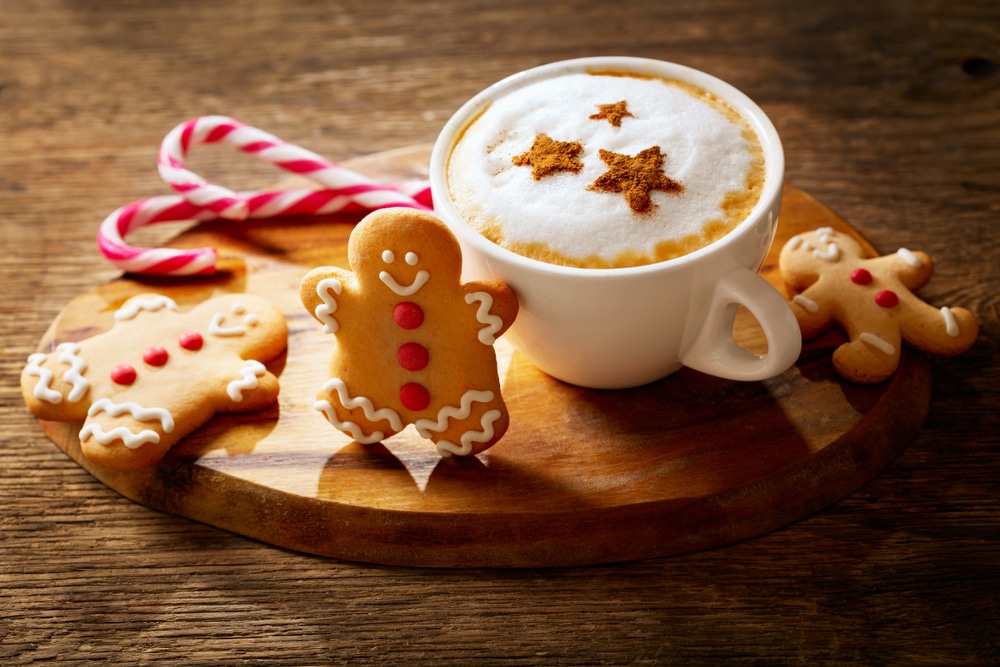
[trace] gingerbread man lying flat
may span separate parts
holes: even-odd
[[[22,393],[30,410],[41,419],[84,422],[79,435],[84,456],[102,466],[119,469],[132,469],[154,466],[174,444],[217,414],[258,410],[276,401],[279,381],[262,365],[279,355],[287,344],[287,330],[283,314],[268,301],[248,294],[230,294],[207,300],[188,312],[178,314],[176,302],[164,295],[144,294],[130,298],[116,311],[113,329],[76,343],[62,342],[54,352],[32,354],[21,376]]]
[[[494,342],[512,323],[519,308],[514,294],[505,284],[492,281],[460,282],[462,260],[459,245],[452,232],[432,214],[401,208],[373,212],[354,228],[348,244],[348,258],[353,271],[323,266],[305,275],[299,292],[303,305],[336,339],[328,380],[318,394],[315,406],[337,428],[361,444],[373,444],[414,423],[421,436],[435,442],[440,455],[475,455],[496,443],[506,431],[510,420],[500,390]]]
[[[974,314],[963,308],[934,308],[921,300],[912,292],[927,284],[933,273],[933,263],[926,253],[902,249],[891,255],[864,259],[862,246],[853,238],[826,227],[792,237],[780,253],[780,272],[789,287],[797,292],[790,304],[799,322],[804,340],[814,338],[834,325],[841,327],[849,339],[833,353],[835,371],[850,380],[861,383],[879,382],[893,374],[898,366],[903,341],[925,351],[941,355],[955,355],[970,348],[978,336],[978,324]]]

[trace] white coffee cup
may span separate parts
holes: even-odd
[[[719,377],[737,380],[762,380],[782,373],[798,359],[802,335],[794,316],[782,296],[756,273],[768,252],[778,220],[782,192],[784,157],[778,133],[761,109],[745,95],[719,79],[684,66],[655,60],[623,57],[597,57],[558,62],[528,70],[492,85],[461,107],[445,126],[433,149],[429,173],[436,213],[458,237],[464,256],[463,279],[497,279],[512,286],[521,303],[518,318],[505,336],[539,369],[567,383],[594,388],[621,388],[638,386],[663,378],[684,366]],[[625,268],[582,268],[559,265],[525,257],[488,240],[468,224],[451,198],[448,186],[448,163],[453,150],[465,131],[494,101],[525,86],[565,74],[595,71],[617,71],[684,81],[719,97],[741,114],[760,138],[766,170],[761,196],[748,216],[725,236],[689,254],[665,261]],[[755,355],[736,344],[731,331],[739,305],[746,307],[759,323],[767,341],[767,354]]]

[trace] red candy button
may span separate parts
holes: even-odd
[[[115,365],[111,370],[111,378],[114,383],[121,385],[130,385],[136,381],[137,374],[134,368],[127,364]]]
[[[853,283],[860,285],[869,285],[872,281],[872,277],[869,271],[863,268],[858,268],[851,273],[850,278]]]
[[[164,348],[157,346],[152,346],[145,351],[143,355],[143,360],[149,365],[158,367],[166,364],[169,357],[168,353]]]
[[[897,306],[899,302],[898,296],[892,290],[885,290],[877,293],[875,297],[875,301],[880,307],[887,308],[891,308]]]
[[[421,308],[416,304],[409,302],[403,302],[396,305],[393,311],[393,318],[397,325],[404,329],[409,330],[415,329],[421,325],[424,319],[424,314]]]
[[[419,371],[426,367],[429,359],[429,355],[427,349],[418,343],[409,342],[402,345],[397,352],[397,359],[399,364],[405,369],[411,371]]]
[[[426,408],[429,404],[430,397],[427,389],[417,383],[407,383],[400,388],[399,394],[401,403],[406,409],[414,411],[420,411]]]
[[[192,351],[196,351],[202,348],[204,341],[202,335],[196,331],[184,331],[179,335],[178,342],[180,346],[184,349]]]

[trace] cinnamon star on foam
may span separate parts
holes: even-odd
[[[577,173],[583,168],[583,163],[576,157],[584,150],[580,142],[564,142],[553,139],[545,134],[541,134],[536,137],[530,150],[513,158],[513,163],[518,166],[531,166],[533,179],[538,180],[559,171],[566,171]]]
[[[599,156],[608,166],[608,170],[589,186],[587,190],[617,193],[623,193],[630,208],[637,213],[644,213],[653,205],[649,195],[652,190],[660,190],[670,193],[679,194],[685,187],[665,175],[662,170],[665,154],[661,154],[659,145],[640,151],[635,157],[600,149]]]
[[[599,113],[589,116],[589,119],[599,120],[606,119],[615,127],[620,127],[623,117],[635,117],[627,109],[627,101],[623,100],[613,104],[608,104],[598,105]]]

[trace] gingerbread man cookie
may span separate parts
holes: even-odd
[[[836,324],[843,329],[849,339],[834,352],[833,361],[836,372],[858,383],[874,383],[888,378],[897,369],[903,340],[923,351],[941,355],[955,355],[970,348],[978,336],[978,324],[974,315],[964,308],[932,307],[912,293],[926,284],[933,274],[933,263],[928,255],[903,248],[891,255],[865,259],[862,246],[853,238],[828,227],[791,238],[782,249],[779,260],[781,275],[791,289],[797,292],[790,304],[799,322],[804,340],[814,338]]]
[[[129,298],[114,314],[114,328],[82,341],[60,343],[53,352],[31,354],[21,376],[22,393],[30,410],[41,419],[84,422],[79,435],[84,456],[100,465],[117,469],[134,469],[152,466],[178,441],[218,414],[258,410],[276,401],[279,381],[263,366],[286,348],[287,330],[283,314],[268,301],[248,294],[230,294],[209,299],[186,313],[179,313],[177,303],[164,295],[144,294]]]
[[[451,231],[432,214],[397,207],[371,213],[354,228],[347,247],[351,271],[335,267],[316,267],[301,282],[300,296],[304,306],[336,339],[329,379],[318,393],[315,406],[337,428],[364,445],[379,442],[413,423],[421,436],[435,442],[440,455],[475,455],[496,443],[508,429],[509,417],[501,394],[494,344],[515,319],[519,305],[510,287],[495,281],[460,282],[462,258],[459,245]]]

